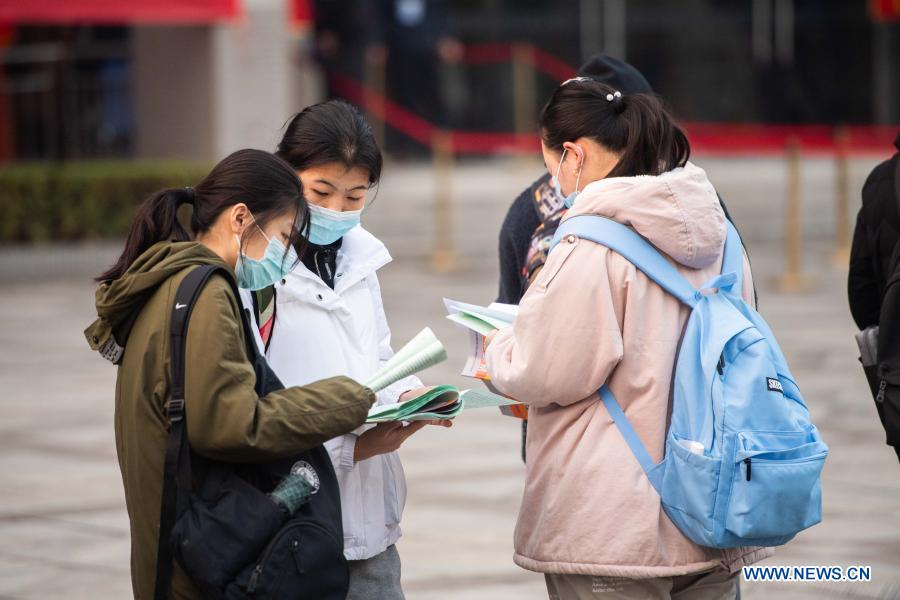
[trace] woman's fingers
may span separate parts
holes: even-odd
[[[375,428],[386,433],[394,430],[403,429],[403,423],[398,421],[388,421],[377,424]]]
[[[404,435],[404,437],[408,437],[420,430],[429,423],[426,421],[415,421],[401,428],[401,430]]]

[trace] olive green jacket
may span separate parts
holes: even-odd
[[[96,293],[97,320],[85,332],[90,346],[119,365],[116,389],[115,432],[118,457],[124,485],[132,538],[131,567],[134,596],[140,600],[153,598],[167,427],[164,407],[170,397],[170,374],[169,323],[176,290],[190,268],[205,264],[227,265],[214,253],[202,244],[187,242],[159,242],[140,256],[122,278],[101,284]],[[292,387],[260,397],[254,392],[255,374],[248,357],[240,318],[241,304],[222,275],[214,275],[202,290],[190,318],[186,343],[185,391],[187,434],[193,451],[209,458],[241,463],[261,462],[295,455],[362,425],[375,398],[374,393],[347,377],[336,377],[300,387]],[[176,598],[201,598],[176,563],[170,596]]]

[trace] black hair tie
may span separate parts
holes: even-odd
[[[624,107],[623,96],[620,91],[615,91],[606,95],[606,100],[613,105],[613,108],[616,114],[620,114],[624,111],[625,105]]]
[[[188,186],[183,189],[186,193],[186,198],[185,203],[193,205],[194,204],[196,195],[193,187]]]

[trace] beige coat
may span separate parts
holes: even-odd
[[[602,575],[641,578],[673,576],[723,567],[733,571],[772,554],[768,548],[709,549],[689,541],[663,512],[660,499],[595,392],[607,381],[654,461],[663,459],[669,392],[679,339],[690,311],[615,252],[589,241],[569,237],[552,251],[542,271],[523,298],[515,324],[499,332],[487,352],[488,370],[497,389],[530,405],[525,490],[515,534],[515,563],[537,572]],[[690,164],[657,177],[610,178],[586,185],[566,217],[596,213],[632,227],[673,260],[688,280],[698,287],[720,272],[726,222],[715,191],[702,169]],[[752,302],[752,284],[749,265],[745,264],[743,296]]]

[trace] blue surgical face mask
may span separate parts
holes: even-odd
[[[310,223],[309,242],[318,245],[328,245],[343,237],[348,232],[360,223],[362,210],[350,211],[336,211],[309,203]]]
[[[253,259],[242,252],[240,241],[240,237],[236,236],[239,251],[239,255],[235,271],[239,287],[255,291],[268,287],[287,275],[297,262],[297,254],[293,247],[286,249],[284,244],[278,239],[274,237],[270,238],[254,223],[268,242],[264,255],[261,259]]]
[[[564,196],[558,177],[568,148],[564,148],[556,174],[551,177],[551,184],[557,196],[562,197]],[[564,198],[564,203],[567,208],[571,208],[578,194],[578,187],[580,180],[581,171],[579,169],[576,179],[575,190],[570,194]]]

